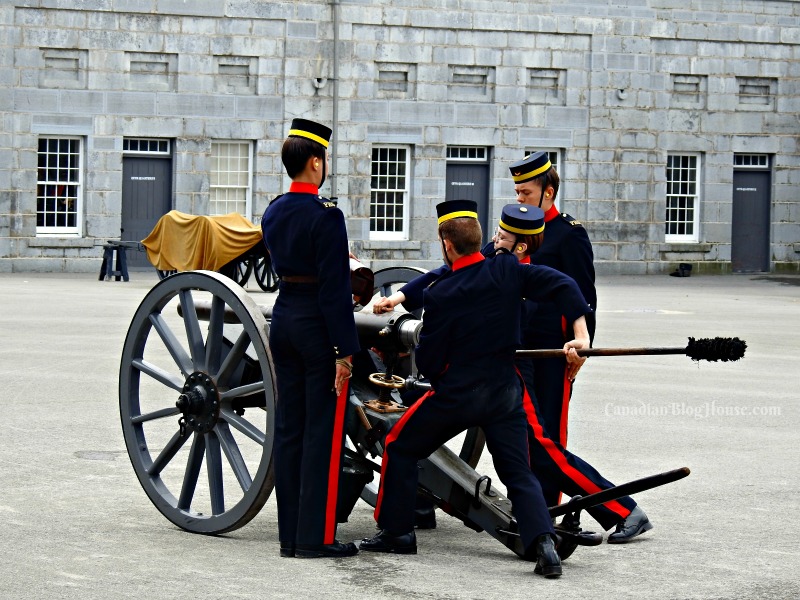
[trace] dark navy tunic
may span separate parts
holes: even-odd
[[[335,539],[338,480],[343,452],[346,390],[338,399],[333,389],[336,357],[356,354],[359,346],[353,315],[347,238],[343,214],[334,204],[318,196],[316,185],[292,183],[290,192],[271,202],[262,219],[262,231],[277,274],[283,277],[301,276],[305,282],[282,282],[273,310],[269,338],[276,374],[277,399],[274,460],[280,541],[286,544],[316,545],[333,543]]]
[[[560,213],[553,205],[545,215],[545,233],[543,242],[538,251],[531,256],[531,263],[548,266],[568,275],[575,280],[593,312],[587,318],[590,340],[594,339],[597,302],[592,246],[587,233],[581,224],[565,213]],[[567,446],[568,412],[573,385],[566,376],[567,364],[565,358],[531,359],[528,376],[533,380],[528,382],[529,392],[537,399],[544,425],[550,437],[562,445]],[[550,302],[529,302],[526,307],[528,313],[522,331],[522,342],[524,347],[529,349],[558,348],[573,337],[559,306]]]
[[[409,409],[387,435],[382,465],[381,489],[375,511],[379,527],[398,533],[412,531],[414,522],[414,500],[417,483],[417,461],[429,455],[446,441],[469,427],[480,426],[483,430],[499,476],[505,485],[517,519],[523,544],[528,548],[540,534],[554,531],[539,483],[529,467],[527,447],[527,428],[520,383],[514,367],[514,352],[519,345],[520,317],[519,307],[522,297],[556,301],[573,320],[589,311],[577,287],[571,279],[549,268],[522,266],[514,256],[502,255],[487,261],[479,252],[461,259],[424,292],[424,326],[416,352],[417,365],[421,373],[430,379],[435,393],[424,396]]]
[[[528,444],[531,466],[541,484],[547,506],[559,504],[561,493],[583,496],[613,487],[592,465],[566,449],[566,421],[571,385],[566,376],[566,358],[516,359],[517,367],[524,381],[524,407],[528,424]],[[546,214],[547,223],[542,246],[530,258],[532,264],[544,264],[574,275],[588,305],[594,308],[596,303],[591,245],[585,230],[570,217],[553,209]],[[527,349],[560,348],[573,336],[566,328],[566,318],[557,303],[527,299],[522,304],[521,325],[522,347]],[[628,516],[637,503],[631,497],[625,497],[587,510],[604,529],[610,529]],[[445,265],[416,278],[401,288],[406,297],[403,306],[408,310],[420,309],[425,288],[450,269]],[[595,313],[585,314],[591,337],[594,333]],[[489,242],[481,251],[484,256],[494,256],[494,244]]]

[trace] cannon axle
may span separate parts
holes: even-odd
[[[208,433],[213,429],[219,417],[220,405],[219,392],[212,378],[207,374],[200,372],[195,372],[188,377],[176,402],[176,407],[182,412],[186,423],[192,428],[203,433]]]

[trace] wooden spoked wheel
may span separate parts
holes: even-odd
[[[272,465],[275,405],[273,364],[268,346],[268,326],[261,311],[243,289],[221,274],[207,270],[177,273],[160,281],[146,296],[134,315],[126,338],[121,359],[119,383],[120,420],[129,457],[140,484],[157,509],[174,524],[193,533],[218,534],[237,529],[251,520],[265,504],[275,484]],[[211,301],[207,321],[202,323],[195,306],[200,301]]]

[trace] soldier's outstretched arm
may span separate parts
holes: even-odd
[[[564,351],[566,355],[567,365],[567,377],[573,382],[578,372],[586,361],[586,357],[582,357],[578,355],[577,350],[586,349],[590,348],[590,338],[588,330],[588,326],[585,315],[575,320],[572,324],[573,333],[575,337],[564,345]]]

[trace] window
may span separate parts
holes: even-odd
[[[528,69],[528,102],[534,104],[557,105],[566,105],[566,100],[565,89],[566,71],[561,69]]]
[[[735,154],[733,163],[735,168],[745,170],[769,170],[769,155],[763,154]]]
[[[42,87],[81,89],[86,89],[86,67],[88,63],[88,51],[75,49],[41,48],[43,67],[40,73],[39,84]]]
[[[694,242],[699,241],[699,182],[700,172],[699,157],[695,155],[669,155],[667,159],[666,174],[666,193],[665,242]]]
[[[170,155],[170,141],[165,139],[143,138],[123,138],[123,153],[130,155]]]
[[[459,100],[492,101],[495,79],[495,71],[493,67],[480,66],[450,65],[450,84],[448,88],[450,99]]]
[[[413,98],[415,93],[416,65],[405,63],[377,63],[378,72],[377,85],[378,96],[386,98]]]
[[[257,58],[244,56],[214,56],[216,69],[215,86],[216,91],[224,93],[241,94],[255,94],[257,86]]]
[[[38,140],[37,201],[37,234],[81,235],[80,214],[82,208],[82,171],[81,142],[80,138],[44,137]]]
[[[376,147],[372,149],[371,174],[370,225],[370,239],[403,240],[408,238],[408,167],[409,149],[405,147]]]
[[[129,88],[148,91],[176,91],[177,54],[168,54],[144,52],[126,52],[128,63]]]
[[[252,179],[251,160],[251,141],[230,141],[226,142],[212,142],[211,149],[210,198],[209,215],[220,215],[236,212],[247,218],[250,213],[251,203],[251,183]]]
[[[707,75],[671,74],[672,93],[670,95],[670,103],[672,107],[701,108],[705,106],[705,102],[707,87]]]
[[[487,162],[487,147],[455,146],[448,146],[447,151],[447,161],[474,161]]]
[[[737,77],[738,95],[739,108],[746,110],[774,110],[775,106],[774,100],[777,86],[777,79],[771,78]]]

